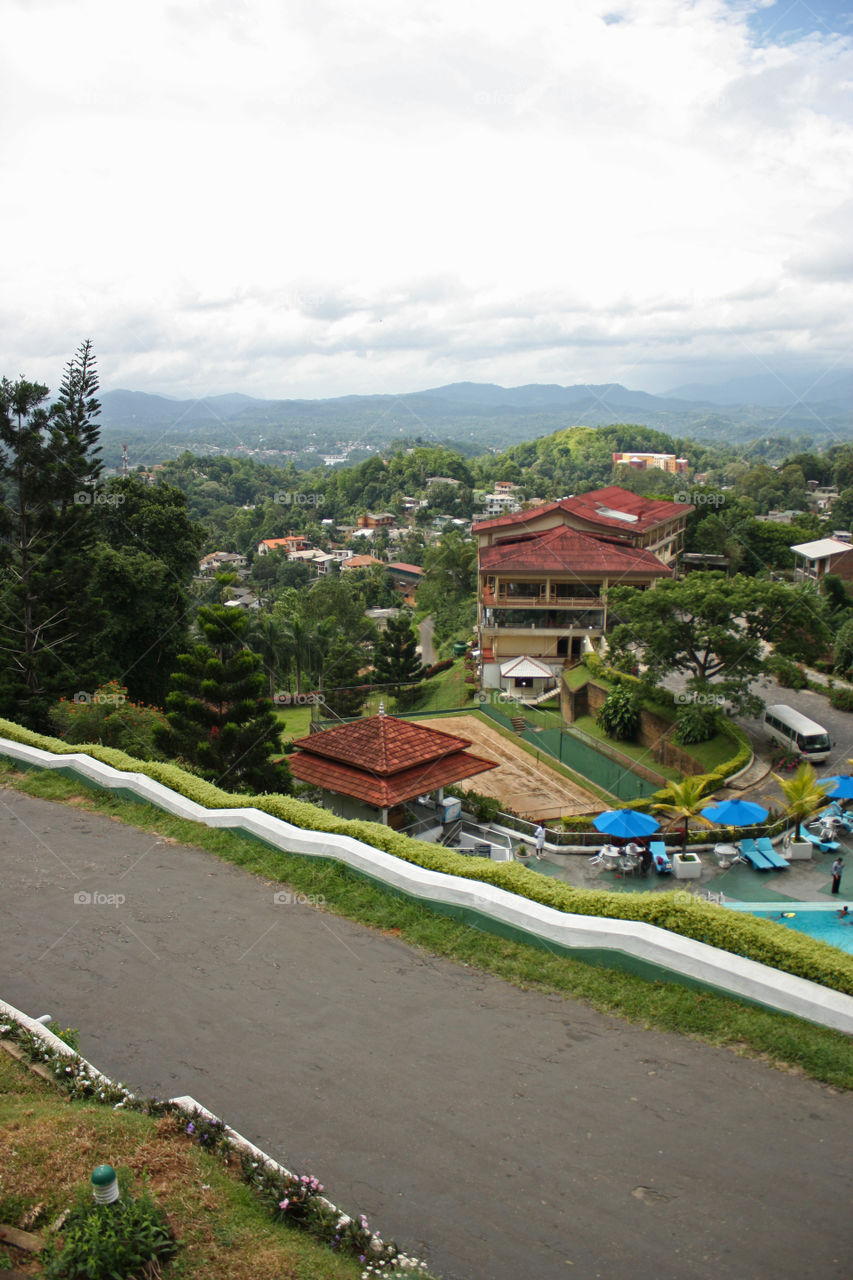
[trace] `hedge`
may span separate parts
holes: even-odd
[[[0,719],[0,736],[58,754],[86,754],[117,769],[146,775],[206,808],[257,808],[303,829],[349,836],[427,869],[490,884],[562,912],[645,922],[813,981],[853,996],[853,957],[825,943],[792,932],[774,922],[730,911],[699,899],[686,903],[669,893],[625,894],[579,888],[548,878],[517,863],[498,863],[468,857],[444,848],[409,838],[378,823],[341,819],[323,809],[285,795],[233,795],[171,763],[144,762],[97,744],[71,745]]]

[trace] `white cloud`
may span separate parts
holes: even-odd
[[[232,390],[273,395],[399,390],[455,378],[627,381],[647,386],[654,367],[678,382],[678,357],[749,360],[753,350],[801,353],[827,364],[851,349],[851,278],[841,228],[853,173],[853,132],[843,88],[853,73],[853,43],[825,27],[779,44],[755,42],[747,22],[760,6],[711,0],[630,0],[609,10],[604,0],[531,0],[525,7],[505,0],[365,0],[356,11],[342,0],[111,4],[104,0],[56,1],[7,9],[0,65],[0,158],[5,176],[0,205],[8,250],[0,322],[6,372],[56,380],[59,366],[85,335],[94,338],[104,383],[177,394]]]

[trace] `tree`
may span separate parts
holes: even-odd
[[[650,679],[656,682],[672,672],[686,673],[688,690],[705,694],[709,688],[729,701],[738,712],[760,713],[763,701],[749,691],[749,682],[760,673],[763,647],[768,642],[784,647],[807,644],[813,652],[825,644],[828,634],[819,599],[811,590],[739,575],[727,579],[722,573],[694,573],[677,580],[668,580],[647,591],[618,586],[610,592],[610,608],[621,620],[608,638],[615,661],[642,661]]]
[[[711,825],[701,814],[701,809],[706,803],[705,795],[706,783],[699,778],[688,776],[680,782],[670,782],[664,793],[668,796],[667,800],[653,804],[653,810],[673,818],[683,820],[682,837],[682,853],[686,849],[690,820],[697,820],[707,825]]]
[[[638,731],[641,713],[639,691],[624,684],[618,684],[608,695],[597,716],[597,723],[609,737],[622,741],[632,740]]]
[[[786,813],[796,824],[794,840],[799,841],[802,822],[821,806],[829,791],[829,786],[818,782],[813,766],[807,762],[800,766],[795,774],[789,779],[773,773],[774,779],[780,787],[786,799]]]
[[[348,636],[339,631],[332,640],[325,655],[322,677],[322,692],[324,705],[339,718],[357,717],[364,702],[366,685],[360,685],[360,673],[364,660],[364,655]]]
[[[393,693],[399,696],[401,685],[418,683],[425,669],[417,654],[418,637],[411,623],[411,615],[406,611],[402,611],[397,617],[389,619],[385,630],[381,633],[375,648],[374,659],[374,679],[376,683],[393,686]]]
[[[205,639],[180,657],[171,678],[172,689],[165,702],[169,729],[158,735],[158,747],[199,768],[203,776],[226,789],[281,792],[290,790],[290,775],[285,765],[271,761],[271,755],[279,748],[278,725],[271,700],[263,695],[265,680],[261,658],[243,645],[246,615],[223,606],[204,606],[199,610],[198,625]]]
[[[85,591],[86,553],[93,540],[92,501],[102,466],[96,456],[97,376],[90,343],[86,342],[67,365],[57,402],[47,409],[48,387],[22,378],[13,384],[4,378],[0,384],[0,488],[3,500],[0,528],[0,648],[5,658],[0,686],[0,705],[6,713],[36,725],[44,725],[48,703],[80,681],[81,672],[75,651],[88,608]]]

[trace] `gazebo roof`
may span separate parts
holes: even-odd
[[[496,767],[496,763],[466,752],[470,740],[381,714],[337,726],[295,741],[296,752],[287,761],[295,777],[334,792],[358,798],[378,808],[387,808],[416,796]]]

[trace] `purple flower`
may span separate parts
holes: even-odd
[[[279,1202],[279,1207],[282,1211],[286,1211],[289,1206],[290,1202],[288,1198],[284,1198],[283,1200]]]
[[[189,1122],[186,1127],[186,1134],[192,1134],[196,1131],[193,1122]]]

